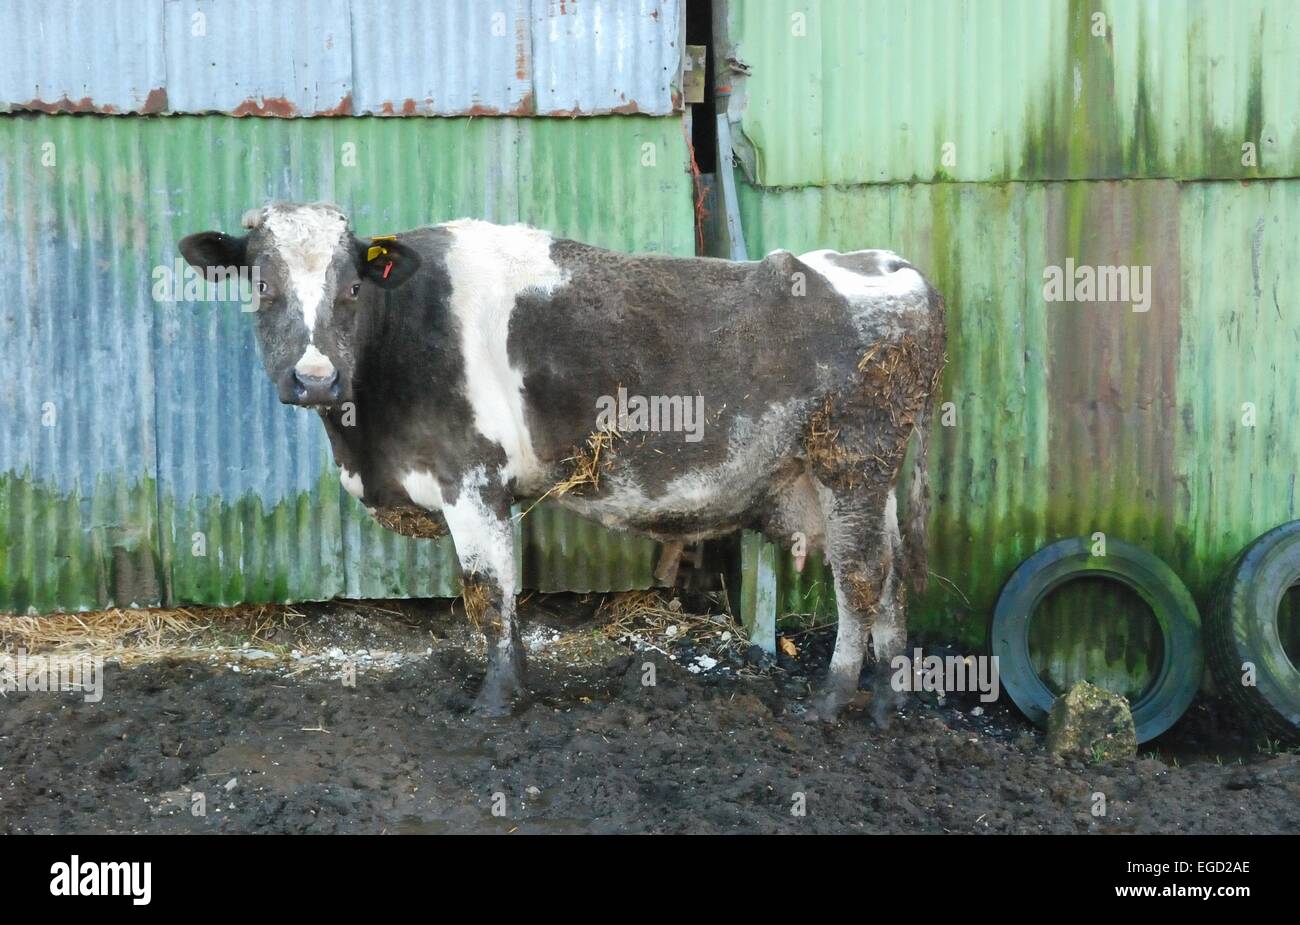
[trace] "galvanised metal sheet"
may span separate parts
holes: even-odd
[[[352,38],[349,0],[293,0],[268,4],[254,0],[168,0],[165,4],[166,111],[178,113],[224,112],[234,115],[348,114],[351,110],[352,76]]]
[[[384,233],[459,216],[530,222],[568,236],[619,249],[691,253],[694,228],[684,139],[678,119],[618,117],[573,121],[502,119],[287,120],[184,117],[145,120],[84,116],[0,117],[0,246],[22,270],[1,313],[5,333],[0,352],[11,373],[0,387],[0,538],[5,560],[0,609],[86,608],[114,603],[217,603],[453,593],[456,581],[451,546],[397,538],[380,530],[338,484],[322,429],[311,414],[279,405],[256,355],[251,320],[236,304],[174,298],[166,274],[175,270],[179,237],[204,228],[236,229],[246,207],[270,198],[332,199],[348,210],[359,233]],[[584,590],[641,576],[654,544],[596,541],[575,527],[554,527],[582,537],[576,556],[604,549],[606,560],[585,566],[561,559],[538,573],[537,582],[581,581]],[[42,429],[38,415],[47,399],[58,408],[58,426]],[[41,166],[47,149],[57,156],[54,167]]]
[[[1212,178],[1292,177],[1300,173],[1300,7],[1291,0],[1241,0],[1228,6],[1191,0],[913,0],[801,0],[795,3],[728,2],[729,41],[750,74],[732,74],[731,116],[739,119],[738,144],[749,179],[767,187],[910,181],[1114,178]],[[1245,143],[1254,144],[1255,164],[1242,163]]]
[[[149,288],[148,222],[142,204],[149,188],[135,166],[143,156],[139,134],[126,121],[98,120],[98,132],[83,131],[90,122],[75,117],[0,117],[0,247],[7,278],[5,299],[0,300],[0,525],[0,609],[24,610],[157,603],[164,581],[156,492],[154,317]]]
[[[0,110],[85,111],[128,113],[159,112],[166,109],[162,0],[102,0],[90,4],[76,0],[45,0],[41,2],[5,3],[0,34],[5,41],[0,60]]]
[[[433,7],[420,0],[380,0],[357,11],[353,19],[354,88],[353,107],[356,113],[412,115],[475,114],[533,114],[533,38],[529,0],[510,0],[489,4],[467,0],[445,0]]]
[[[1145,546],[1167,561],[1202,604],[1228,560],[1261,532],[1297,517],[1295,459],[1300,453],[1300,366],[1293,361],[1300,335],[1300,299],[1295,268],[1300,260],[1300,180],[1178,183],[1161,179],[1125,182],[903,184],[765,191],[740,183],[745,232],[753,250],[890,247],[922,267],[947,298],[951,344],[940,401],[951,402],[949,426],[938,426],[932,448],[931,591],[918,602],[912,623],[926,635],[981,646],[995,597],[1015,566],[1054,538],[1099,532]],[[1140,683],[1149,664],[1151,629],[1135,611],[1102,595],[1065,590],[1045,611],[1071,627],[1044,656],[1047,672],[1068,679],[1085,669]],[[1044,270],[1085,265],[1150,267],[1149,308],[1134,312],[1132,302],[1047,301]]]
[[[683,0],[532,0],[532,37],[535,107],[538,114],[562,116],[598,112],[665,114],[682,108],[679,87],[684,37]]]
[[[5,23],[14,53],[0,61],[0,109],[116,113],[224,113],[243,116],[380,115],[588,115],[617,113],[670,114],[683,108],[677,86],[682,65],[683,0],[509,0],[495,5],[473,0],[290,0],[268,4],[247,0],[121,0],[89,5],[58,2],[20,5]]]

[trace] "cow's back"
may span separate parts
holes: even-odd
[[[560,459],[594,430],[597,398],[615,395],[618,389],[640,396],[702,396],[708,417],[705,439],[687,444],[677,434],[647,435],[643,441],[679,459],[681,467],[714,464],[725,454],[730,430],[768,415],[773,405],[802,404],[848,373],[860,352],[851,308],[817,274],[808,274],[791,254],[777,254],[752,262],[619,254],[568,241],[556,241],[551,252],[565,283],[552,291],[522,294],[509,326],[510,362],[520,369],[536,423],[530,427],[543,455]]]

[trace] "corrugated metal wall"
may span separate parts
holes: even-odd
[[[7,34],[17,37],[0,60],[0,109],[116,113],[225,113],[237,115],[587,115],[617,113],[669,114],[680,110],[682,0],[508,0],[494,5],[475,0],[287,0],[106,0],[94,3],[50,0],[15,5],[5,12]]]
[[[937,494],[932,534],[933,568],[958,583],[983,614],[1012,567],[1054,537],[1101,530],[1153,548],[1202,591],[1231,554],[1260,532],[1296,516],[1295,461],[1300,444],[1300,366],[1294,362],[1300,322],[1295,266],[1300,266],[1300,179],[1251,184],[1171,181],[965,184],[895,184],[774,192],[741,186],[746,236],[757,250],[889,245],[922,265],[948,299],[950,342],[942,399],[954,403],[955,426],[938,428],[931,459]],[[1134,312],[1129,304],[1044,303],[1042,269],[1067,257],[1089,264],[1150,264],[1154,294],[1149,312]],[[1245,401],[1259,409],[1256,428],[1241,426]],[[977,641],[984,628],[975,620],[961,629],[966,641]]]
[[[361,233],[380,233],[462,215],[533,223],[587,241],[621,249],[691,253],[693,232],[684,138],[678,120],[623,116],[586,120],[238,120],[220,116],[125,119],[97,116],[10,116],[0,120],[0,252],[15,256],[17,296],[0,306],[4,332],[0,358],[14,373],[0,389],[6,413],[0,427],[0,547],[0,608],[45,610],[133,603],[298,600],[334,596],[455,593],[451,545],[414,542],[382,532],[339,488],[322,431],[314,417],[279,405],[257,358],[250,319],[229,303],[153,301],[154,267],[174,268],[178,238],[196,229],[235,227],[245,206],[272,198],[333,199],[348,210]],[[535,512],[525,522],[529,549],[546,546],[529,531],[551,538],[556,550],[533,557],[530,587],[618,588],[648,586],[654,546],[647,541],[607,542],[575,517]],[[49,401],[56,415],[53,427],[41,426],[42,405]],[[655,166],[644,166],[644,145],[656,147]]]
[[[316,418],[279,405],[260,365],[250,319],[229,303],[177,300],[160,273],[177,269],[179,237],[202,228],[234,229],[246,207],[273,198],[336,201],[361,233],[382,233],[461,216],[526,222],[609,248],[690,254],[695,243],[685,140],[679,117],[607,116],[587,119],[233,118],[229,115],[128,116],[8,114],[0,116],[0,249],[16,272],[0,309],[0,360],[11,373],[0,381],[0,610],[42,611],[109,606],[455,594],[459,586],[452,543],[411,541],[382,530],[341,490]],[[248,5],[228,0],[180,0],[163,4],[106,3],[81,16],[64,3],[22,8],[14,34],[29,38],[0,67],[0,89],[7,104],[25,102],[16,85],[105,108],[140,111],[155,80],[161,30],[206,12],[209,35],[238,45],[232,23]],[[572,94],[577,106],[598,111],[611,88],[652,87],[678,53],[679,3],[626,1],[581,4],[513,3],[506,11],[528,26],[530,55],[546,29],[557,33],[546,41],[592,46],[565,69],[548,65],[548,93]],[[377,94],[387,80],[374,53],[376,71],[339,67],[311,43],[332,42],[360,56],[357,43],[409,24],[419,5],[384,1],[348,17],[347,3],[282,5],[284,42],[255,51],[244,45],[220,66],[237,69],[240,92],[269,99],[286,72],[296,76],[295,111],[314,112],[338,91],[338,73]],[[566,513],[538,508],[523,521],[527,587],[607,590],[650,586],[656,545],[645,539],[615,538]],[[432,100],[484,99],[493,65],[475,54],[462,33],[454,57],[482,68],[441,78],[431,58],[417,79],[439,88]],[[169,65],[169,107],[224,108],[226,100]],[[455,23],[480,14],[471,4],[438,6]],[[31,50],[62,41],[71,44],[46,61]],[[107,48],[122,56],[121,71],[102,56]],[[433,29],[429,42],[449,43],[451,33]],[[407,34],[413,55],[428,52]]]
[[[922,635],[980,647],[998,590],[1019,561],[1055,538],[1099,531],[1146,546],[1168,561],[1202,602],[1228,559],[1264,530],[1297,517],[1295,473],[1300,451],[1300,303],[1296,267],[1300,265],[1300,23],[1293,5],[1259,0],[1236,4],[1230,17],[1199,3],[1100,4],[1032,3],[845,4],[801,3],[812,45],[791,34],[791,10],[765,4],[729,4],[736,54],[753,72],[741,81],[731,112],[752,146],[738,180],[748,250],[890,247],[923,267],[948,299],[951,359],[941,391],[956,413],[953,426],[939,428],[932,450],[931,568],[942,577],[912,611]],[[1109,587],[1066,588],[1044,605],[1032,642],[1040,666],[1053,684],[1084,675],[1134,693],[1146,683],[1158,641],[1135,598]],[[1046,302],[1043,271],[1070,258],[1077,264],[1151,266],[1151,309],[1135,313],[1129,304]],[[793,611],[816,603],[819,573],[796,577],[787,566],[780,585],[783,606]],[[947,138],[957,140],[957,166],[943,170],[928,158]],[[1110,31],[1094,50],[1086,33],[1093,10],[1106,14]],[[1259,168],[1240,169],[1241,141],[1261,138]],[[1242,425],[1245,402],[1258,409],[1255,427]]]
[[[909,0],[804,0],[795,3],[729,2],[729,39],[754,76],[733,75],[745,172],[754,183],[769,187],[886,182],[1214,177],[1225,178],[1288,177],[1300,174],[1300,94],[1296,90],[1300,43],[1300,7],[1291,0],[1245,0],[1227,5],[1186,0]],[[1242,144],[1256,145],[1256,166],[1242,165]]]

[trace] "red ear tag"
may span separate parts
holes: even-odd
[[[393,266],[393,262],[389,261],[386,265],[382,275],[382,278],[386,280],[389,276]]]

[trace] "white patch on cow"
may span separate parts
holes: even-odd
[[[334,208],[322,207],[269,208],[261,221],[270,234],[275,248],[286,266],[289,286],[297,298],[310,339],[313,333],[318,312],[326,296],[327,276],[332,259],[347,231],[347,218]]]
[[[667,484],[666,497],[659,502],[670,510],[685,512],[712,508],[723,498],[737,512],[747,508],[758,493],[768,488],[768,478],[776,466],[789,455],[790,434],[794,431],[790,421],[800,414],[805,402],[797,399],[782,403],[772,403],[756,422],[744,416],[734,417],[729,431],[727,456],[721,464],[684,473]]]
[[[410,499],[414,504],[428,510],[437,512],[443,510],[443,496],[439,485],[436,479],[429,470],[417,471],[412,470],[405,473],[400,479],[400,483]]]
[[[466,391],[477,431],[502,448],[507,459],[501,473],[502,480],[515,479],[518,489],[525,492],[540,487],[546,474],[537,457],[525,417],[522,373],[509,364],[507,340],[518,295],[531,290],[548,296],[568,278],[549,256],[552,238],[548,233],[522,225],[500,226],[468,218],[443,225],[452,233],[446,260],[451,283],[450,310],[458,321],[467,377]]]
[[[650,498],[642,486],[626,473],[616,472],[603,477],[600,495],[589,497],[571,493],[558,496],[557,503],[610,527],[623,527],[638,521],[649,521],[662,515],[685,514],[723,523],[751,509],[756,498],[771,487],[772,475],[789,456],[791,434],[797,432],[792,423],[806,403],[793,399],[783,403],[772,403],[756,421],[744,416],[735,416],[728,432],[728,451],[724,462],[685,473],[671,480],[660,494]],[[688,540],[704,539],[727,531],[725,527],[685,535]]]
[[[295,365],[295,372],[304,377],[312,377],[320,379],[326,379],[335,374],[336,370],[332,362],[313,344],[309,344],[301,357]]]
[[[822,276],[832,288],[851,302],[867,299],[878,299],[883,296],[899,298],[926,294],[925,282],[920,273],[910,266],[903,266],[891,272],[877,274],[858,272],[835,263],[829,258],[839,256],[848,257],[868,252],[860,251],[841,254],[832,250],[824,249],[799,255],[798,259],[806,264]],[[902,258],[890,251],[875,251],[882,261],[897,260],[902,263]]]
[[[462,479],[459,492],[454,503],[445,505],[442,509],[463,569],[468,573],[485,575],[499,584],[505,597],[512,597],[517,590],[515,581],[513,528],[509,517],[501,518],[483,500],[483,490],[488,484],[487,468],[481,464],[470,470]]]
[[[246,229],[255,229],[259,227],[269,213],[269,206],[253,207],[246,211],[241,218],[241,226]]]
[[[340,467],[340,481],[344,489],[355,498],[359,500],[363,498],[364,494],[364,486],[360,475],[349,471],[346,467]]]

